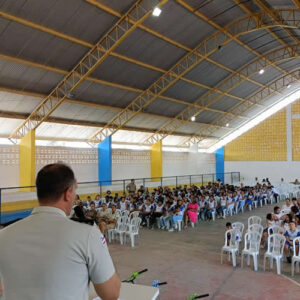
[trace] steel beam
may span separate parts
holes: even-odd
[[[268,4],[261,0],[255,0],[255,1],[258,5],[259,6],[272,17],[275,21],[282,22],[286,22],[280,18],[282,17],[274,11],[268,7]],[[290,29],[291,28],[287,28],[283,27],[283,30],[294,40],[296,44],[299,42],[299,39],[296,38]]]
[[[281,26],[272,19],[267,24],[263,24],[262,19],[271,18],[264,12],[255,15],[246,17],[236,21],[212,35],[184,57],[165,74],[154,83],[145,91],[135,99],[121,112],[109,122],[104,128],[100,130],[89,139],[89,142],[94,143],[98,143],[108,136],[113,134],[120,129],[137,114],[152,103],[157,98],[175,83],[183,76],[198,64],[212,54],[218,50],[220,45],[224,46],[233,40],[238,40],[238,36],[250,32],[268,27]],[[287,10],[295,16],[290,26],[295,28],[298,18],[300,19],[300,12],[292,10]]]
[[[2,59],[18,63],[45,70],[64,75],[68,75],[68,71],[58,68],[56,68],[41,64],[27,60],[9,56],[0,53],[0,59]],[[116,88],[130,91],[138,93],[142,93],[144,90],[131,87],[103,80],[93,77],[87,77],[86,80],[92,82]],[[161,95],[160,97],[164,100],[169,101],[175,103],[186,105],[191,105],[191,103],[180,99]],[[227,113],[221,110],[211,108],[207,108],[207,110],[220,113]],[[206,88],[220,94],[223,94],[223,92],[216,89],[217,88],[212,88],[207,86]],[[242,98],[231,95],[227,95],[233,98],[238,100],[242,100]],[[235,116],[242,119],[246,117],[240,116]],[[195,104],[195,106],[201,108],[200,105]],[[200,87],[205,85],[199,84]],[[188,78],[186,81],[189,82]],[[115,108],[111,106],[112,109]]]
[[[286,46],[267,53],[264,57],[256,59],[245,66],[239,71],[237,75],[233,75],[227,78],[217,85],[217,88],[228,93],[241,84],[247,77],[251,77],[259,72],[260,69],[269,67],[271,62],[272,67],[276,63],[297,57],[299,57],[300,49],[300,44],[296,45]],[[223,97],[212,92],[208,92],[194,103],[204,107],[200,109],[190,105],[177,115],[174,119],[169,121],[160,128],[143,142],[147,144],[152,144],[164,138],[168,135],[167,133],[171,134],[184,125],[184,120],[190,120],[192,116],[196,116],[205,110],[205,108],[215,103]],[[240,103],[246,102],[255,105],[260,105],[256,102],[254,102],[247,98]],[[226,126],[227,122],[221,124],[213,122],[209,126],[215,125]],[[231,109],[230,113],[225,113],[224,116],[237,112]],[[278,92],[277,88],[274,92]]]
[[[259,91],[254,94],[250,97],[251,101],[255,103],[261,103],[273,95],[275,90],[281,91],[287,88],[289,84],[293,84],[294,82],[298,82],[300,79],[300,69],[295,70],[295,71],[288,73],[269,84]],[[193,137],[186,140],[181,145],[190,145],[195,143],[199,143],[201,140],[205,139],[208,134],[210,135],[214,133],[216,130],[211,130],[209,126],[206,126],[205,128],[197,132]],[[245,102],[237,105],[232,109],[234,112],[243,113],[247,112],[249,109],[253,108],[254,104],[249,104],[249,102]],[[230,115],[224,115],[216,121],[220,124],[225,122],[228,123],[234,119],[229,116]],[[274,106],[277,103],[273,103]],[[244,125],[245,123],[238,126]],[[227,133],[230,134],[231,132]]]
[[[74,37],[57,31],[43,25],[38,24],[28,20],[12,15],[0,10],[0,16],[12,21],[17,22],[21,24],[47,33],[61,38],[78,44],[90,48],[91,48],[95,45],[92,44]],[[168,72],[163,69],[149,64],[120,54],[113,51],[109,54],[127,62],[135,64],[147,69],[162,73],[163,74]],[[161,35],[149,29],[151,33],[171,43],[185,50],[190,51],[191,49],[181,44],[174,41]],[[186,78],[181,78],[181,80],[200,87],[210,90],[214,89],[214,88]],[[234,71],[210,59],[210,62],[227,71],[233,73]],[[101,81],[107,85],[116,86],[117,84],[107,81]],[[252,82],[258,85],[260,84],[254,81]],[[132,88],[128,87],[130,90],[134,90]],[[116,12],[118,16],[122,16]],[[69,72],[65,71],[65,75]],[[57,69],[50,67],[48,68]],[[145,26],[141,25],[143,28]],[[19,59],[20,61],[23,59]]]
[[[28,132],[37,128],[68,96],[75,89],[88,77],[129,34],[150,15],[154,7],[157,2],[151,1],[138,0],[128,11],[83,58],[69,73],[32,113],[10,136],[10,139],[22,138]],[[163,0],[159,2],[158,6],[160,6],[169,0]],[[134,25],[128,21],[129,18],[135,21]]]
[[[66,103],[70,103],[88,107],[92,107],[98,109],[102,109],[111,110],[119,112],[123,109],[117,107],[100,104],[88,102],[86,102],[82,100],[72,98],[72,99],[67,98],[63,101]],[[38,93],[28,92],[21,90],[12,89],[0,86],[0,91],[22,95],[29,96],[36,98],[40,98],[37,100],[40,100],[46,97],[47,97],[47,95]],[[175,118],[165,116],[163,115],[159,115],[151,113],[141,112],[140,115],[147,117],[156,118],[168,121],[172,120]],[[188,125],[207,125],[207,123],[203,123],[199,122],[196,123],[186,119],[185,124]],[[246,120],[250,118],[246,117],[242,118]],[[222,111],[222,113],[227,113],[226,111]],[[231,128],[225,127],[229,130]],[[153,129],[152,133],[156,131],[154,130]],[[1,110],[0,113],[1,115]],[[104,123],[103,126],[105,125]]]
[[[147,143],[152,144],[164,138],[168,135],[165,134],[161,135],[161,131],[172,133],[180,127],[183,126],[181,120],[189,119],[193,116],[196,116],[205,109],[198,110],[190,106],[184,110],[184,111],[177,115],[175,121],[171,121],[161,127],[157,132],[144,141]],[[223,91],[228,92],[238,86],[243,80],[241,74],[243,75],[243,72],[238,72],[235,76],[231,76],[226,80],[221,83],[222,84],[217,85],[217,89],[221,89],[223,84]],[[236,38],[233,39],[238,42],[243,44],[244,48],[250,51],[259,57],[258,62],[254,64],[255,73],[248,74],[251,68],[245,67],[248,76],[245,76],[249,78],[253,75],[258,71],[259,61],[261,58],[265,64],[267,60],[267,63],[276,67],[272,61],[268,60],[268,56],[267,58],[253,50],[243,43]],[[209,91],[195,103],[202,100],[201,104],[207,106],[211,105],[219,100],[223,96],[217,96]],[[181,4],[189,10],[195,13],[200,17],[212,25],[222,31],[221,27],[204,16],[200,13],[196,12],[191,7],[181,0],[176,0]],[[225,27],[224,31],[230,36],[233,36]],[[277,23],[286,22],[281,18],[279,21],[274,19]],[[258,26],[260,17],[254,20]],[[249,17],[253,17],[256,15],[251,13]],[[267,18],[262,18],[265,23]],[[268,14],[271,12],[263,12]],[[246,98],[245,101],[250,102]],[[262,68],[263,66],[259,67]]]
[[[254,13],[245,18],[251,18],[251,23],[253,22],[255,24],[248,24],[253,27],[252,31],[256,30],[257,26],[261,28],[266,29],[277,27],[284,28],[292,28],[296,29],[300,23],[297,20],[298,17],[299,19],[300,11],[295,9],[288,9],[286,10],[271,10],[278,16],[279,20],[277,21],[270,16],[269,12],[263,11],[258,13]],[[239,35],[235,35],[235,32],[240,30],[237,27],[233,30],[227,26],[224,28],[211,20],[204,15],[198,11],[195,11],[192,7],[182,0],[175,0],[180,4],[188,10],[192,12],[205,21],[214,27],[221,31],[227,36],[232,38],[236,42],[253,54],[258,57],[263,57],[263,55],[258,52],[254,50],[246,44],[238,39]],[[284,74],[288,74],[285,70],[275,65],[274,67],[276,68]],[[251,33],[251,30],[247,31]]]
[[[97,122],[93,122],[77,120],[72,120],[61,118],[57,118],[49,117],[47,120],[48,123],[51,123],[67,125],[74,125],[88,127],[92,127],[101,128],[106,125],[104,124],[106,123]],[[28,114],[24,114],[6,111],[0,111],[0,118],[17,119],[24,120],[28,118]],[[123,130],[137,132],[153,133],[156,130],[146,128],[132,127],[124,127]],[[181,133],[177,133],[173,135],[175,136],[186,137],[192,137],[192,135],[190,134]],[[46,141],[49,138],[45,137]],[[81,140],[86,142],[86,138],[85,140]]]
[[[0,16],[12,21],[17,22],[21,24],[50,34],[70,41],[90,48],[94,46],[87,42],[52,29],[25,19],[7,13],[3,11],[0,11]],[[153,70],[164,74],[168,72],[161,68],[156,67],[151,65],[112,51],[109,55],[116,57],[120,59],[143,67],[147,69]],[[218,93],[242,101],[243,99],[237,96],[224,94],[224,92],[220,91],[214,87],[211,87],[201,83],[183,77],[180,79],[186,82]],[[140,25],[143,29],[149,32],[154,35],[176,45],[187,51],[193,50],[160,34],[150,29],[146,29],[144,25]],[[136,89],[111,82],[89,77],[86,79],[89,80],[110,86],[124,88],[132,91],[141,92]],[[104,5],[99,2],[93,3],[96,1],[86,1],[91,3],[108,12],[120,17],[121,14]],[[222,69],[223,69],[231,73],[235,74],[235,71],[207,57],[206,60]],[[259,86],[263,86],[259,82],[252,80],[254,79],[248,78],[249,82]],[[66,74],[69,72],[50,67],[48,68],[54,70],[62,71],[62,74]],[[162,96],[160,97],[166,100],[171,100],[171,98],[169,97]],[[32,65],[40,65],[37,63],[32,63]],[[23,59],[15,59],[21,61]],[[223,113],[222,110],[218,112]],[[242,116],[236,116],[242,118]]]

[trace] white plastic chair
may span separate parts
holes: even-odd
[[[279,234],[283,235],[285,232],[284,228],[280,227],[282,226],[275,225],[268,228],[268,235],[275,234]]]
[[[129,217],[131,218],[135,218],[139,217],[140,212],[138,211],[134,211],[130,213]]]
[[[262,219],[260,217],[256,216],[252,216],[248,218],[248,227],[249,229],[250,225],[255,224],[260,224],[262,223]]]
[[[253,224],[248,228],[247,232],[254,231],[258,232],[262,238],[263,231],[264,229],[262,225],[258,224]]]
[[[128,235],[130,237],[131,241],[131,247],[134,247],[134,240],[135,236],[139,234],[139,229],[141,221],[141,218],[137,217],[138,218],[134,218],[130,221],[130,225],[127,228],[126,232],[125,233],[125,243],[126,241],[126,235]]]
[[[244,224],[240,222],[235,222],[233,223],[232,224],[232,228],[238,230],[240,232],[240,236],[239,237],[241,242],[244,230]]]
[[[124,216],[129,217],[130,211],[126,210],[122,211],[121,212],[121,216],[124,217]]]
[[[254,257],[253,258],[254,270],[257,271],[258,269],[258,260],[260,245],[261,237],[259,233],[255,231],[249,231],[245,234],[244,245],[244,249],[242,250],[241,259],[241,267],[243,267],[243,264],[244,256],[247,255],[247,265],[250,265],[250,256]]]
[[[223,253],[228,253],[228,259],[230,262],[230,253],[232,257],[232,258],[233,267],[236,267],[236,256],[239,250],[239,246],[238,235],[239,231],[235,229],[230,229],[232,230],[227,230],[225,233],[225,243],[221,250],[221,265],[223,262]],[[230,235],[230,240],[228,240],[228,235]]]
[[[111,242],[111,240],[114,240],[114,233],[119,234],[120,242],[121,246],[123,243],[123,235],[125,234],[128,224],[128,217],[124,216],[123,217],[119,217],[116,224],[115,228],[113,229],[108,230],[109,242]]]
[[[300,237],[298,237],[293,240],[293,254],[291,268],[291,275],[294,276],[294,272],[295,262],[296,264],[297,271],[299,271],[300,257],[299,245],[300,243]],[[297,252],[296,245],[298,248],[298,254]]]
[[[284,245],[286,240],[284,236],[280,234],[273,234],[269,236],[268,237],[268,249],[266,253],[264,255],[264,270],[265,272],[266,260],[268,257],[270,261],[270,267],[272,270],[273,266],[273,260],[277,261],[276,262],[277,270],[277,274],[280,275],[281,273],[281,262],[283,255]]]
[[[121,217],[122,213],[120,209],[116,209],[116,216],[117,218]]]

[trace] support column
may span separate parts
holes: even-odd
[[[100,181],[104,183],[104,185],[111,185],[112,175],[112,156],[111,139],[111,135],[104,140],[100,143],[98,145],[98,181]]]
[[[31,130],[21,139],[19,144],[20,154],[20,159],[19,157],[20,165],[20,186],[35,186],[35,130]],[[21,189],[22,192],[31,192],[35,190],[34,188],[30,188],[26,189]]]
[[[162,177],[162,142],[161,140],[151,146],[151,155],[150,153],[151,159],[151,177]],[[156,178],[158,179],[152,179],[152,181],[160,181],[160,179]]]
[[[216,180],[219,179],[220,179],[223,184],[224,182],[224,146],[220,148],[215,152],[216,166]]]

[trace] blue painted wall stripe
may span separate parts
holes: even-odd
[[[102,182],[106,185],[111,185],[112,175],[112,155],[111,140],[111,136],[109,136],[102,142],[98,144],[98,180]]]
[[[215,153],[216,157],[216,179],[220,179],[224,184],[224,145],[223,147],[218,149]]]
[[[6,213],[2,213],[1,218],[1,223],[4,224],[8,222],[10,222],[17,219],[22,219],[29,216],[31,214],[31,210],[24,210],[26,211],[10,212]]]

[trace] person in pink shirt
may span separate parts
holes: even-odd
[[[194,223],[197,221],[197,214],[199,207],[198,202],[197,204],[196,198],[191,197],[191,202],[188,204],[187,209],[187,213],[185,219],[185,228],[187,228],[188,219],[190,219],[191,222]]]

